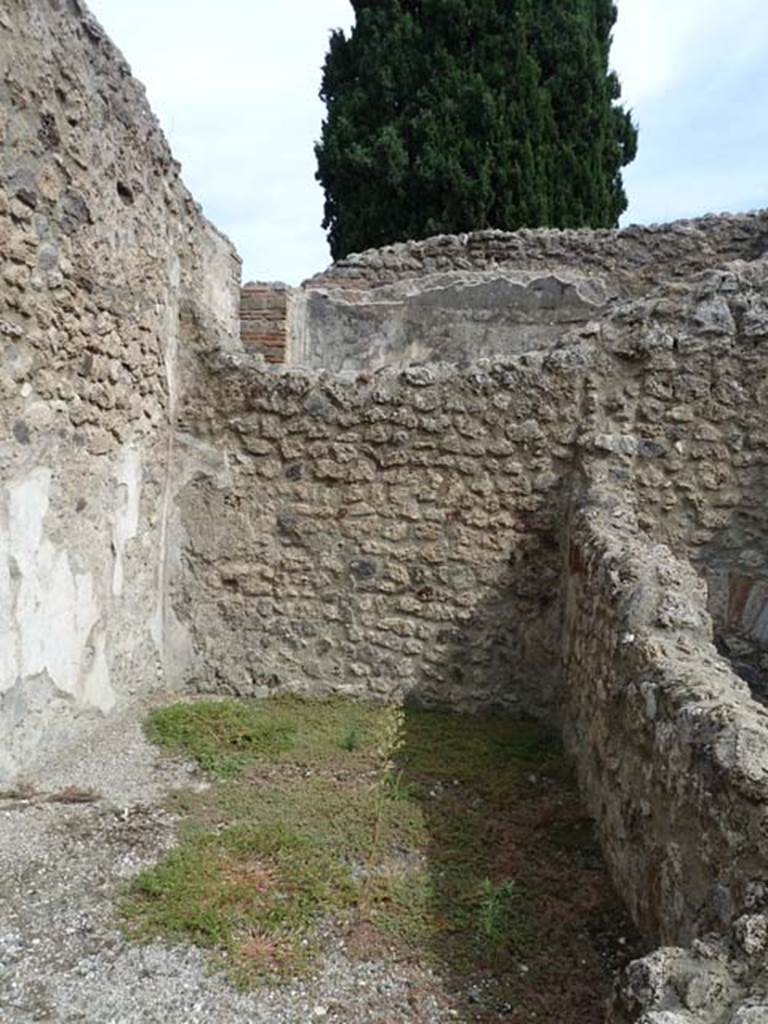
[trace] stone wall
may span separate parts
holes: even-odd
[[[167,606],[164,598],[172,465],[172,424],[179,381],[179,346],[204,332],[210,344],[236,344],[239,262],[230,244],[205,221],[184,186],[162,134],[124,60],[80,2],[40,3],[35,0],[4,0],[0,20],[0,312],[0,779],[61,741],[81,722],[163,681]]]
[[[654,286],[690,276],[734,260],[752,261],[768,254],[768,210],[746,215],[720,215],[662,225],[632,226],[622,230],[521,230],[513,233],[491,230],[399,243],[347,257],[305,283],[306,288],[373,288],[436,273],[455,272],[540,271],[568,268],[582,274],[604,277],[625,297],[646,293]]]
[[[190,446],[216,448],[219,461],[190,480],[177,499],[186,536],[172,599],[176,615],[189,629],[194,683],[201,689],[260,695],[274,688],[320,693],[337,692],[381,698],[404,691],[421,700],[447,702],[467,707],[494,702],[550,715],[558,669],[560,536],[581,398],[579,378],[542,359],[478,365],[471,370],[417,367],[352,383],[300,372],[269,375],[247,356],[212,359],[200,394],[188,392],[180,420]]]
[[[262,692],[266,685],[305,689],[321,686],[363,694],[388,692],[398,681],[432,699],[497,700],[507,678],[507,702],[557,718],[558,600],[551,601],[540,621],[536,605],[557,589],[555,568],[579,464],[605,467],[637,497],[641,527],[694,564],[709,582],[715,611],[720,587],[767,562],[768,531],[762,511],[766,442],[761,413],[768,361],[762,341],[767,334],[765,260],[709,271],[653,290],[649,296],[614,303],[601,319],[562,324],[537,352],[484,360],[462,367],[431,364],[337,377],[309,372],[265,373],[247,356],[201,364],[199,385],[188,390],[181,426],[182,447],[210,451],[213,463],[186,486],[178,503],[184,551],[174,603],[188,631],[187,650],[196,684]],[[368,560],[362,578],[353,567],[361,557]],[[553,325],[540,316],[540,339]],[[528,592],[538,571],[541,591]],[[452,565],[460,590],[446,577]],[[206,598],[194,604],[198,586]]]
[[[768,711],[751,700],[747,685],[736,677],[712,645],[713,624],[706,610],[706,587],[690,566],[642,532],[632,500],[604,479],[589,488],[571,524],[568,543],[563,687],[565,738],[576,763],[582,792],[598,824],[601,842],[617,888],[644,933],[670,945],[631,967],[618,986],[611,1022],[657,1024],[721,1024],[763,1019],[767,1004],[763,967],[767,942],[768,852],[765,824],[768,801]]]
[[[768,558],[768,526],[764,513],[768,460],[768,433],[765,426],[766,382],[768,378],[768,260],[738,262],[656,290],[650,296],[618,306],[602,324],[600,348],[605,360],[591,382],[594,409],[589,422],[589,456],[611,465],[637,497],[641,527],[693,563],[708,583],[709,605],[720,634],[739,634],[765,645],[764,615]]]
[[[767,882],[768,844],[763,832],[768,794],[768,711],[750,699],[748,686],[736,677],[714,648],[712,622],[706,610],[706,586],[689,565],[675,558],[670,550],[642,534],[630,502],[604,485],[575,517],[569,535],[564,653],[563,697],[566,738],[578,766],[583,790],[598,820],[601,837],[619,889],[645,933],[676,944],[723,926],[751,906],[756,889]]]

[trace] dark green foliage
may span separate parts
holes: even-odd
[[[320,93],[328,108],[321,141],[316,148],[319,180],[326,192],[325,221],[333,257],[398,240],[489,227],[513,230],[523,226],[613,227],[627,205],[620,170],[636,156],[637,134],[629,114],[615,102],[620,94],[618,79],[609,70],[609,52],[616,7],[607,0],[352,0],[357,22],[348,38],[342,31],[332,34]]]

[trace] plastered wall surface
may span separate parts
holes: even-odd
[[[574,326],[606,317],[616,305],[737,260],[749,262],[763,255],[768,247],[768,217],[759,212],[752,215],[713,217],[661,226],[633,227],[618,232],[528,230],[515,233],[488,231],[409,242],[350,256],[297,288],[263,285],[243,288],[244,332],[251,350],[261,351],[267,361],[352,375],[421,361],[466,364],[474,359],[555,348]]]
[[[479,358],[553,349],[573,327],[602,315],[611,294],[602,279],[567,271],[541,273],[499,270],[436,273],[371,289],[342,287],[296,289],[289,324],[288,363],[311,368],[325,368],[338,373],[373,372],[390,365],[406,365],[412,362],[445,362],[465,365]]]
[[[98,715],[162,681],[165,608],[163,594],[170,442],[182,308],[205,324],[212,338],[235,337],[239,264],[233,249],[203,218],[184,187],[161,132],[123,58],[81,5],[6,0],[0,13],[0,199],[0,778],[64,740],[85,716]]]

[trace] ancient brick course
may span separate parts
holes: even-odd
[[[288,333],[288,314],[289,292],[287,286],[266,284],[248,283],[241,289],[240,304],[241,341],[246,351],[263,356],[267,363],[278,364],[285,362]]]

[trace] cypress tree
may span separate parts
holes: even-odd
[[[326,192],[325,223],[333,257],[399,240],[490,227],[513,230],[523,226],[613,227],[627,204],[620,170],[636,156],[637,134],[629,113],[617,103],[621,87],[609,67],[611,35],[617,12],[613,0],[352,0],[356,21],[351,33],[333,32],[324,68],[321,94],[328,111],[317,147],[317,178]]]

